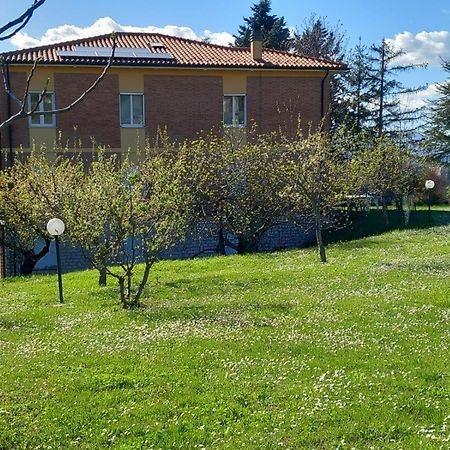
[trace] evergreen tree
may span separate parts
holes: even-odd
[[[427,131],[427,138],[426,146],[432,156],[448,160],[450,157],[450,78],[444,83],[438,84],[437,89],[441,96],[435,101],[431,107],[431,116]],[[450,73],[450,61],[445,61],[443,65],[444,70]]]
[[[270,0],[260,0],[259,3],[255,3],[251,8],[253,15],[244,19],[245,24],[239,26],[238,34],[234,35],[236,47],[249,47],[251,42],[251,34],[253,30],[262,33],[263,43],[263,47],[284,50],[289,50],[291,46],[290,32],[286,24],[284,17],[280,17],[270,14],[271,10],[271,4]]]
[[[297,29],[294,33],[293,44],[293,50],[297,53],[319,58],[336,61],[343,61],[345,56],[345,33],[342,29],[340,23],[333,28],[329,24],[326,17],[318,17],[313,14],[305,23],[302,32]]]
[[[345,60],[345,46],[346,36],[340,23],[333,27],[328,23],[326,17],[319,17],[313,14],[305,23],[302,31],[296,30],[294,34],[292,49],[297,53],[317,58],[342,62]],[[343,123],[348,109],[348,105],[346,101],[346,93],[344,80],[345,76],[337,75],[332,77],[330,85],[331,102],[330,119],[331,127],[336,128]]]
[[[370,55],[369,60],[371,64],[368,78],[371,84],[371,89],[369,95],[369,100],[372,111],[372,127],[376,134],[380,136],[387,132],[391,134],[400,132],[405,133],[413,131],[418,129],[418,121],[421,108],[409,108],[401,104],[401,95],[417,93],[425,87],[409,88],[405,88],[403,84],[396,78],[399,74],[424,66],[419,64],[399,65],[397,59],[405,53],[401,50],[397,50],[390,43],[383,39],[379,45],[372,45],[370,48]]]
[[[368,104],[370,96],[371,83],[369,78],[370,66],[368,48],[363,44],[360,38],[359,42],[350,54],[349,59],[350,70],[344,75],[344,88],[345,94],[341,100],[341,107],[345,122],[355,131],[358,132],[364,128],[371,116],[371,112]]]

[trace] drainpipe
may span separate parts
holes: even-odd
[[[8,151],[7,158],[6,167],[13,167],[14,163],[13,138],[13,127],[11,124],[8,128]],[[10,81],[10,77],[9,66],[7,62],[4,63],[5,73],[5,80],[6,88],[9,92],[11,90]],[[7,117],[11,117],[12,113],[11,96],[7,94]],[[13,275],[17,277],[17,268],[16,261],[17,255],[15,247],[13,250]],[[3,246],[2,251],[3,272],[4,270],[3,276],[7,275],[6,274],[6,248]],[[1,226],[3,235],[2,237],[4,238],[5,231],[4,226]]]
[[[7,167],[13,167],[14,163],[13,140],[13,129],[12,125],[8,127],[8,150],[7,163]],[[6,87],[9,92],[11,88],[10,85],[10,77],[9,66],[7,62],[5,64],[5,79]],[[11,117],[12,114],[11,99],[10,95],[7,95],[7,117]]]
[[[325,116],[325,103],[324,105],[325,99],[325,95],[324,91],[325,87],[325,82],[328,77],[329,77],[330,71],[328,68],[325,75],[321,81],[321,103],[320,118],[322,122]]]

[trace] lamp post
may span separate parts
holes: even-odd
[[[5,244],[5,227],[6,223],[4,219],[0,219],[0,279],[5,278],[6,276],[6,263]]]
[[[425,187],[428,192],[428,222],[430,225],[431,221],[431,191],[435,186],[435,182],[432,180],[430,179],[425,181]]]
[[[63,234],[65,230],[65,225],[63,221],[57,218],[52,218],[47,224],[47,230],[50,235],[54,237],[55,241],[57,262],[58,281],[59,291],[59,303],[62,304],[64,303],[63,296],[63,289],[62,280],[61,265],[59,243],[59,236]]]

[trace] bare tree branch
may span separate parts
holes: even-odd
[[[34,62],[31,70],[28,76],[26,81],[26,85],[23,97],[21,103],[21,107],[19,111],[24,112],[27,104],[27,100],[31,81],[36,69],[38,64],[41,59],[42,58],[37,58]],[[44,98],[43,97],[47,89],[48,84],[48,80],[47,79],[46,85],[43,91],[42,90],[43,94],[40,97]],[[39,101],[35,106],[33,112],[39,107]],[[38,100],[42,101],[42,99],[41,98]]]
[[[39,95],[38,100],[32,109],[27,109],[27,99],[29,92],[30,83],[39,62],[39,58],[35,61],[27,79],[25,91],[22,100],[19,100],[11,90],[7,82],[4,82],[6,93],[17,102],[18,102],[20,109],[17,113],[12,115],[0,124],[0,131],[10,126],[16,121],[33,115],[56,114],[66,112],[72,109],[94,90],[106,75],[114,60],[116,47],[116,37],[114,33],[112,36],[113,42],[111,55],[107,63],[99,77],[93,82],[91,86],[87,89],[75,100],[67,106],[50,110],[42,111],[37,111],[47,92],[48,79],[46,85]]]
[[[26,26],[30,20],[33,15],[34,11],[36,10],[44,4],[46,0],[34,0],[33,4],[19,17],[9,22],[0,28],[0,42],[11,38]],[[3,36],[3,34],[15,27],[16,26],[18,27],[8,34]]]
[[[22,105],[20,99],[11,91],[8,78],[7,66],[6,62],[2,59],[1,61],[2,71],[2,76],[4,89],[7,95],[13,99],[19,106],[20,108]]]

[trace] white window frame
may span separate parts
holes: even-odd
[[[52,113],[52,123],[48,124],[44,122],[44,111],[43,107],[44,103],[42,100],[37,110],[36,109],[37,113],[43,113],[38,115],[40,122],[41,123],[37,124],[32,122],[32,118],[36,113],[29,116],[29,126],[35,128],[56,128],[56,114]],[[41,95],[43,93],[40,91],[30,91],[28,94],[28,100],[29,112],[32,108],[31,94]],[[56,109],[55,102],[55,92],[46,92],[45,95],[51,95],[51,99],[52,101],[51,106],[52,110]]]
[[[231,124],[225,124],[225,111],[223,111],[223,119],[224,125],[225,127],[234,128],[246,128],[247,126],[247,95],[245,94],[239,93],[236,93],[232,94],[224,94],[223,98],[228,97],[232,97],[232,119],[233,123]],[[237,97],[244,97],[244,124],[239,124],[235,123],[236,112],[235,110],[236,106],[235,99]]]
[[[120,122],[120,126],[124,128],[145,128],[145,100],[144,93],[138,92],[121,92],[119,95]],[[142,116],[142,124],[122,124],[122,115],[121,111],[122,107],[121,98],[122,95],[127,95],[131,97],[130,102],[130,117],[133,121],[133,96],[138,96],[138,95],[142,97],[142,109],[143,107]]]

